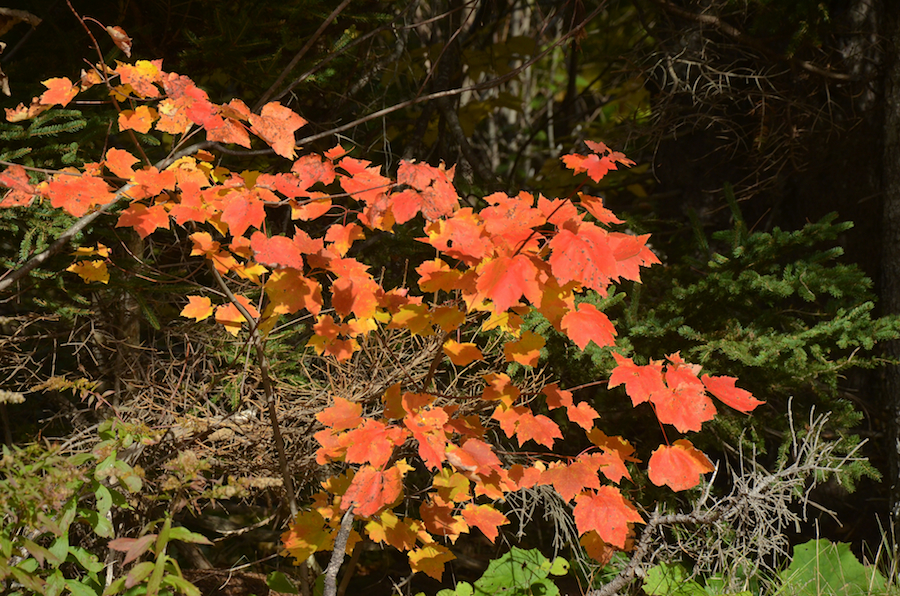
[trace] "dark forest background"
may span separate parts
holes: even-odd
[[[322,1],[316,0],[69,0],[78,13],[124,29],[133,39],[133,59],[162,59],[165,69],[191,76],[216,103],[239,97],[254,109],[273,99],[289,106],[311,123],[300,132],[310,150],[324,151],[339,142],[393,172],[402,158],[456,165],[457,185],[473,205],[491,192],[526,190],[556,196],[566,184],[556,167],[562,154],[583,151],[585,140],[601,141],[637,162],[592,187],[635,233],[648,233],[662,264],[645,273],[642,287],[628,285],[604,303],[620,331],[620,344],[637,354],[660,356],[677,350],[713,373],[732,375],[767,404],[751,417],[718,420],[697,444],[715,457],[735,458],[740,448],[757,449],[762,465],[774,465],[789,434],[787,413],[806,421],[812,411],[831,413],[828,435],[849,449],[861,441],[870,464],[857,464],[818,490],[815,497],[838,517],[816,513],[798,537],[824,536],[851,543],[859,553],[878,544],[900,521],[897,481],[900,468],[900,344],[900,84],[900,4],[887,0],[576,0],[552,2],[505,0]],[[5,441],[17,445],[48,437],[60,442],[98,423],[103,411],[84,402],[73,379],[102,379],[98,390],[118,405],[147,402],[154,374],[184,365],[187,340],[172,348],[178,309],[152,287],[174,259],[162,237],[145,245],[114,231],[108,217],[78,240],[162,255],[151,265],[140,259],[113,280],[105,296],[54,275],[51,263],[0,300],[0,390],[27,393],[25,404],[3,404]],[[42,20],[35,28],[20,22],[0,36],[7,46],[0,59],[12,93],[0,105],[9,109],[43,92],[42,80],[76,74],[99,59],[88,34],[66,0],[9,1],[2,7],[26,10]],[[121,144],[109,112],[76,101],[71,107],[84,113],[41,135],[0,124],[0,160],[53,169],[96,159],[104,148]],[[0,213],[0,271],[12,270],[41,249],[68,223],[49,211]],[[548,333],[547,369],[569,387],[601,379],[612,365],[608,351],[573,355],[550,329]],[[362,259],[398,279],[421,254],[418,243],[402,234],[368,241]],[[599,389],[590,398],[623,435],[639,439],[648,422],[615,404],[621,397]],[[197,387],[218,374],[222,353],[191,363],[190,399],[207,399]],[[234,151],[221,157],[231,170],[273,168],[267,156]],[[303,371],[289,364],[296,345],[275,345],[287,385],[303,386]],[[221,409],[233,392],[255,390],[223,372]],[[93,30],[107,59],[125,58],[99,27]],[[165,156],[165,139],[144,139],[151,161]],[[426,94],[458,89],[459,93],[421,102]],[[218,554],[217,566],[228,566],[232,554]]]

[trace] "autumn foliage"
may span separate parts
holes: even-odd
[[[118,129],[171,134],[174,154],[205,133],[206,141],[247,147],[264,145],[286,161],[283,173],[235,172],[216,165],[209,148],[185,152],[157,168],[130,151],[111,147],[100,160],[35,182],[21,165],[9,165],[0,175],[0,183],[9,188],[0,206],[21,206],[44,200],[78,218],[109,203],[120,203],[116,225],[146,237],[158,230],[184,229],[191,257],[207,263],[224,280],[252,281],[263,297],[259,300],[237,293],[223,300],[218,290],[184,297],[182,315],[200,322],[210,318],[234,335],[253,331],[265,338],[281,316],[307,312],[314,320],[309,348],[322,357],[348,361],[372,335],[384,331],[439,337],[442,347],[427,378],[398,383],[384,391],[379,409],[371,411],[339,394],[317,416],[317,464],[345,463],[340,473],[326,480],[283,538],[285,548],[301,562],[316,551],[329,550],[343,514],[351,508],[363,522],[351,536],[350,547],[361,535],[407,552],[412,569],[438,578],[452,555],[445,544],[476,528],[493,541],[508,520],[501,507],[505,494],[545,484],[571,505],[584,548],[599,559],[612,547],[622,549],[641,516],[619,487],[631,478],[629,466],[642,466],[628,440],[603,433],[601,416],[590,404],[555,384],[525,393],[506,372],[477,367],[487,359],[485,335],[500,337],[500,359],[527,367],[536,367],[545,339],[523,327],[523,316],[536,311],[579,348],[615,345],[616,329],[605,313],[581,298],[588,292],[603,294],[618,280],[639,281],[641,268],[658,262],[645,237],[615,230],[620,222],[599,198],[578,192],[562,198],[498,193],[485,197],[481,208],[462,202],[454,186],[454,168],[403,161],[394,176],[337,146],[319,155],[295,146],[295,134],[307,121],[287,107],[273,101],[254,114],[240,99],[217,105],[186,76],[164,71],[160,61],[140,61],[106,70],[101,64],[74,83],[65,77],[46,80],[47,91],[29,105],[6,111],[8,121],[26,120],[56,105],[64,106],[92,86],[103,85],[121,106]],[[648,401],[660,422],[682,433],[697,431],[717,414],[713,398],[745,413],[760,404],[729,377],[710,376],[673,354],[642,366],[619,354],[608,387],[623,385],[635,408]],[[424,222],[419,240],[433,249],[433,258],[418,265],[409,287],[384,287],[357,255],[359,245],[370,235]],[[713,464],[684,437],[670,442],[664,437],[646,464],[651,482],[679,492],[696,486]],[[596,181],[630,160],[602,144],[588,141],[589,155],[564,155],[563,165]],[[100,245],[80,249],[70,271],[91,283],[108,281],[109,250]],[[480,372],[480,389],[468,395],[444,393],[440,371],[466,367]],[[554,455],[554,445],[564,436],[555,413],[571,422],[566,432],[583,432],[593,447],[574,457]],[[405,507],[405,477],[414,470],[428,471],[431,486]],[[526,449],[515,462],[491,442],[485,425],[498,429],[513,445]],[[266,218],[274,207],[290,208],[292,230],[274,234]]]

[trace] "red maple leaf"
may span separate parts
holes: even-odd
[[[520,298],[524,296],[531,302],[539,302],[541,295],[539,281],[539,272],[531,258],[522,254],[512,257],[506,257],[502,256],[489,261],[480,269],[476,285],[479,294],[493,302],[495,312],[502,312],[517,304]]]
[[[517,420],[515,432],[520,447],[528,440],[533,440],[538,443],[547,447],[552,448],[555,439],[562,438],[562,434],[557,424],[547,417],[543,415],[533,415],[529,409],[523,407],[524,411],[519,416]]]
[[[396,222],[400,224],[407,222],[420,212],[426,220],[431,221],[452,214],[459,203],[459,198],[453,185],[454,167],[446,170],[443,165],[435,167],[425,163],[417,163],[402,161],[398,169],[397,180],[398,184],[407,185],[412,188],[388,195],[388,204]]]
[[[271,267],[292,268],[298,270],[303,270],[303,260],[301,250],[293,240],[283,236],[267,237],[265,233],[257,231],[250,237],[250,244],[257,262]]]
[[[346,461],[350,463],[369,463],[376,468],[380,468],[386,464],[393,452],[395,446],[403,443],[407,435],[405,431],[395,426],[389,426],[382,422],[370,419],[366,419],[361,426],[347,433],[347,444]]]
[[[33,200],[37,191],[31,184],[26,171],[21,165],[11,165],[0,174],[0,185],[8,187],[10,189],[0,202],[0,207],[25,206],[29,205]]]
[[[702,381],[707,390],[727,405],[741,412],[747,413],[753,410],[758,406],[765,402],[755,399],[750,392],[736,387],[735,383],[737,379],[733,377],[703,375]]]
[[[574,231],[566,229],[561,230],[548,242],[552,252],[549,259],[552,273],[560,285],[573,281],[604,294],[611,278],[617,275],[617,264],[606,231],[592,223],[584,222]]]
[[[643,523],[643,519],[633,505],[624,499],[619,490],[610,486],[602,486],[593,494],[580,495],[576,497],[576,505],[574,509],[574,517],[579,533],[584,534],[593,530],[606,542],[621,549],[625,549],[625,544],[629,531],[628,523]]]
[[[649,477],[652,482],[658,486],[668,485],[673,491],[680,491],[692,488],[698,484],[703,474],[713,471],[714,467],[707,457],[693,446],[688,440],[680,439],[671,446],[661,446],[652,454],[648,464]]]
[[[277,102],[268,102],[261,110],[259,115],[251,114],[249,120],[253,128],[253,132],[272,147],[276,154],[292,160],[295,156],[295,141],[294,132],[305,125],[307,121],[288,108]]]
[[[665,376],[668,391],[655,393],[649,400],[654,404],[657,416],[661,422],[674,425],[679,432],[700,431],[703,423],[713,419],[716,413],[716,408],[705,392],[704,386],[692,371],[687,367],[674,368],[670,365],[667,369]]]
[[[402,473],[398,467],[394,466],[383,472],[367,465],[359,469],[341,500],[341,510],[347,510],[351,504],[355,506],[354,513],[364,517],[370,517],[386,506],[395,502],[402,495]]]
[[[229,191],[222,200],[224,205],[221,220],[229,225],[229,230],[233,236],[241,236],[250,227],[260,228],[265,218],[265,210],[263,206],[263,202],[259,200],[256,194],[245,189]]]
[[[616,332],[615,328],[604,313],[598,310],[594,305],[587,303],[580,303],[575,311],[571,311],[561,319],[561,328],[574,343],[583,350],[591,340],[599,347],[614,345]]]
[[[631,399],[634,406],[650,400],[654,394],[668,391],[664,381],[662,372],[663,368],[661,363],[655,362],[641,366],[635,365],[631,359],[614,353],[613,356],[617,364],[610,377],[607,387],[612,388],[624,383],[626,392]]]

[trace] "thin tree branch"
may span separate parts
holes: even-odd
[[[135,184],[129,183],[117,190],[112,201],[101,206],[97,210],[85,215],[79,219],[59,236],[47,249],[31,258],[23,265],[17,269],[8,271],[0,280],[0,292],[4,292],[34,269],[40,266],[66,247],[73,238],[84,230],[100,216],[114,208],[127,194],[127,193]],[[158,170],[162,170],[182,157],[195,153],[210,146],[207,141],[188,146],[154,165]]]
[[[353,510],[355,506],[351,505],[343,516],[340,529],[335,539],[334,547],[331,558],[325,572],[324,589],[323,596],[336,596],[337,588],[337,574],[344,559],[346,546],[353,525],[354,519]]]
[[[849,74],[837,72],[820,67],[810,62],[783,55],[771,49],[761,41],[743,32],[715,15],[695,13],[676,6],[667,0],[652,0],[667,12],[688,20],[711,26],[723,34],[768,56],[780,60],[785,60],[807,71],[823,77],[839,81],[851,81],[855,78]]]
[[[322,34],[327,26],[331,24],[342,11],[349,5],[351,0],[344,0],[341,4],[336,7],[315,32],[282,72],[276,80],[257,102],[253,109],[255,113],[263,106],[274,93],[277,88]]]
[[[210,268],[221,289],[250,325],[251,341],[255,349],[266,401],[281,472],[292,516],[296,516],[299,510],[296,499],[292,478],[288,464],[282,435],[280,430],[274,394],[269,373],[269,364],[263,343],[263,339],[258,329],[258,322],[249,312],[244,305],[240,303],[225,282],[211,261]]]

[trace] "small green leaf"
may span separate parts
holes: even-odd
[[[688,575],[684,568],[679,565],[671,565],[663,563],[649,569],[644,579],[644,591],[652,596],[708,596],[706,591],[700,584],[688,579]]]
[[[155,562],[149,561],[145,561],[132,567],[125,579],[125,587],[130,588],[141,583],[152,573],[156,566]]]
[[[273,571],[266,577],[266,583],[271,590],[279,592],[294,594],[300,593],[294,584],[284,573],[277,571]]]
[[[93,588],[78,580],[72,579],[66,579],[65,584],[72,596],[97,596],[97,592]]]
[[[48,550],[60,562],[65,560],[68,554],[69,546],[68,533],[66,532],[52,543]]]
[[[163,583],[169,585],[187,596],[200,596],[200,590],[186,579],[175,575],[168,575],[163,579]]]
[[[71,557],[75,559],[86,572],[93,573],[98,573],[104,569],[105,565],[99,561],[98,557],[92,553],[81,547],[75,546],[71,546],[69,550]]]
[[[556,557],[552,563],[549,572],[553,575],[562,576],[567,574],[569,570],[570,566],[569,562],[565,559],[561,557]]]
[[[183,527],[178,526],[171,529],[170,537],[169,540],[177,540],[188,543],[212,545],[213,543],[207,538],[201,534],[190,531]]]

